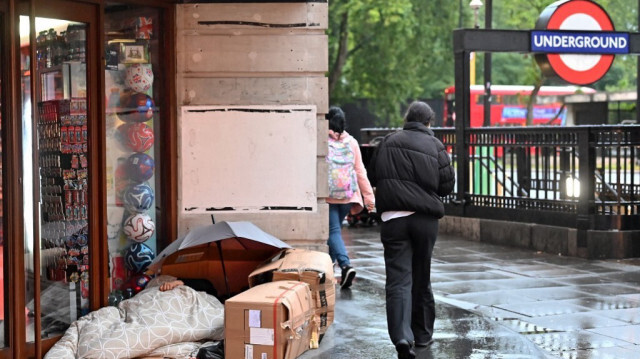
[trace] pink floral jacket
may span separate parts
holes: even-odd
[[[357,141],[345,131],[339,135],[331,130],[329,130],[329,135],[336,140],[342,139],[343,140],[348,136],[350,139],[349,143],[354,154],[355,166],[354,166],[356,173],[358,185],[358,191],[349,199],[336,199],[330,197],[326,198],[326,202],[332,204],[352,203],[351,213],[356,214],[362,211],[365,206],[370,212],[375,210],[375,198],[373,190],[367,177],[367,173],[364,165],[362,161],[362,155]]]

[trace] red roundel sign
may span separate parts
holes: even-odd
[[[614,27],[610,17],[600,5],[588,0],[572,0],[563,2],[556,2],[546,8],[540,16],[536,24],[536,29],[543,30],[568,30],[591,31],[614,31]],[[610,54],[586,54],[538,54],[536,59],[545,75],[554,74],[571,84],[584,85],[594,83],[603,77],[613,63],[614,55]]]

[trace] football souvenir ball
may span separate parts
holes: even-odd
[[[154,170],[154,161],[152,157],[144,153],[136,152],[130,156],[127,160],[127,166],[129,178],[134,181],[139,182],[143,182],[149,179],[153,176]]]
[[[150,120],[153,116],[155,109],[155,105],[153,99],[148,95],[141,93],[130,93],[126,92],[120,99],[120,108],[118,112],[118,117],[123,121],[128,123],[137,122],[145,122]]]
[[[155,255],[152,249],[146,245],[142,243],[134,243],[126,249],[125,260],[125,266],[132,272],[136,273],[140,273],[144,271],[152,262],[155,257]]]
[[[154,193],[151,187],[144,183],[140,183],[131,186],[126,189],[124,193],[124,203],[125,207],[129,212],[134,213],[142,213],[150,209],[153,204],[154,198]]]
[[[127,146],[132,150],[136,152],[145,152],[150,149],[154,142],[154,133],[151,127],[144,123],[134,123],[127,125],[126,132]]]
[[[155,230],[155,224],[149,215],[145,213],[138,213],[130,216],[126,219],[124,225],[123,230],[126,236],[133,241],[141,243],[149,239],[153,234]]]
[[[125,85],[129,88],[135,92],[143,93],[148,91],[151,87],[154,79],[154,76],[150,65],[146,64],[135,64],[128,67],[126,71],[125,78]]]

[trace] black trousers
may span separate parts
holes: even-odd
[[[426,342],[432,338],[435,316],[435,303],[431,286],[430,275],[432,254],[438,231],[438,219],[419,213],[415,213],[409,216],[397,218],[382,223],[381,230],[381,240],[384,247],[384,255],[386,271],[386,308],[388,329],[391,341],[395,345],[398,341],[405,339],[409,341]]]

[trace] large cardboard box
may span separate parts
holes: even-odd
[[[314,320],[311,299],[311,294],[307,283],[296,281],[276,281],[255,286],[225,301],[225,357],[236,359],[294,359],[309,349],[312,337],[317,331],[317,325]]]
[[[334,319],[335,303],[335,280],[332,261],[327,253],[303,249],[287,249],[256,269],[249,276],[249,285],[253,286],[272,281],[285,280],[301,281],[309,284],[312,296],[314,313],[319,324],[319,334],[324,334]]]

